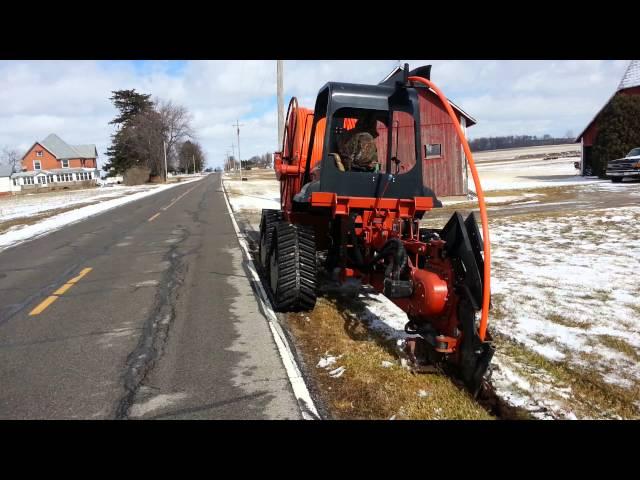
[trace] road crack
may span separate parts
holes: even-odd
[[[179,246],[190,237],[189,231],[183,227],[179,229],[181,233],[179,240],[171,245],[164,259],[169,262],[169,267],[165,271],[158,287],[152,308],[144,323],[139,341],[136,347],[128,356],[126,362],[126,369],[123,376],[125,393],[116,404],[115,419],[128,419],[137,395],[146,378],[162,355],[166,344],[171,326],[176,316],[175,307],[181,285],[183,285],[187,270],[187,265],[183,258],[191,252],[179,253]]]

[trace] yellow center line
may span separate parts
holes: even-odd
[[[185,192],[176,198],[172,199],[173,200],[169,204],[159,210],[164,211],[165,211],[172,206],[183,197],[194,189],[198,185],[196,185]],[[148,219],[147,221],[150,222],[157,218],[160,214],[162,212],[158,212]]]
[[[169,204],[161,209],[163,211],[165,211],[172,206],[183,197],[197,187],[199,185],[196,185],[185,192],[179,196]]]
[[[58,296],[53,295],[48,297],[35,308],[31,311],[29,315],[33,316],[34,315],[38,315],[59,298]]]
[[[52,294],[56,295],[60,295],[64,294],[67,290],[73,286],[73,284],[69,283],[67,283],[63,285],[57,290]]]
[[[38,315],[54,302],[69,289],[82,278],[92,270],[91,266],[82,270],[78,275],[67,282],[57,289],[53,294],[48,297],[32,310],[29,314],[31,316]]]
[[[86,267],[88,268],[83,269],[78,276],[75,277],[68,281],[67,283],[74,284],[91,271],[92,271],[92,268],[90,267]]]

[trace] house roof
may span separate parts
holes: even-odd
[[[58,136],[52,133],[39,143],[50,152],[58,159],[83,158],[97,158],[97,151],[96,146],[91,144],[81,145],[71,145],[67,143]]]
[[[87,144],[85,145],[73,145],[73,148],[81,155],[79,158],[97,158],[97,150],[95,144]]]
[[[17,172],[12,174],[12,178],[23,177],[29,177],[36,176],[42,174],[46,176],[47,172],[43,170],[33,170],[35,171]]]
[[[632,60],[629,65],[618,87],[618,91],[623,89],[635,87],[640,86],[640,60]]]
[[[473,125],[477,124],[477,120],[448,98],[450,104],[453,109],[466,118],[466,126],[469,127]],[[393,81],[393,77],[397,76],[397,79],[400,80],[403,71],[403,67],[397,66],[381,81],[380,80],[379,84],[389,84]],[[435,91],[429,87],[429,91],[435,94]],[[420,85],[415,85],[419,88],[427,88]]]
[[[10,177],[12,173],[12,166],[10,165],[0,165],[0,177]]]
[[[99,169],[95,168],[60,168],[56,169],[50,169],[46,171],[46,173],[51,174],[73,173],[84,172],[95,172]]]
[[[58,168],[60,169],[38,170],[22,172],[17,172],[10,176],[15,177],[27,177],[34,176],[42,174],[44,175],[59,174],[68,173],[91,172],[96,172],[98,168]]]
[[[618,92],[626,89],[640,86],[640,60],[631,60],[622,79],[615,92],[614,92],[591,120],[580,134],[575,140],[574,143],[580,142],[586,132],[596,120],[600,114]]]
[[[57,159],[62,159],[72,158],[79,154],[72,147],[55,134],[51,134],[39,143],[56,156]]]

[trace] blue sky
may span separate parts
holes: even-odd
[[[244,126],[241,130],[242,158],[273,151],[277,148],[276,81],[275,60],[239,61],[139,61],[0,61],[0,145],[22,150],[51,133],[56,133],[70,143],[96,143],[102,162],[114,128],[107,123],[116,115],[109,99],[112,90],[134,88],[139,91],[186,106],[192,114],[196,137],[202,144],[211,166],[221,165],[235,135],[232,125],[237,117]],[[532,135],[579,133],[615,90],[627,66],[627,61],[456,61],[402,60],[413,66],[432,64],[432,78],[448,96],[478,120],[478,124],[468,130],[469,137],[526,134]],[[398,60],[360,61],[300,61],[285,61],[285,106],[291,95],[297,96],[301,105],[312,107],[318,90],[328,80],[356,83],[376,83],[398,64]]]

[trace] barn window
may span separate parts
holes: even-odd
[[[35,160],[34,163],[34,169],[37,170],[41,170],[41,162],[39,160]]]
[[[42,150],[38,150],[37,152],[36,150],[36,155],[37,157],[41,157],[43,156],[43,152]]]
[[[62,162],[62,167],[64,168],[68,168],[69,166],[69,161],[68,159],[64,159],[60,162]]]
[[[424,147],[424,152],[425,158],[438,158],[442,156],[442,145],[440,144],[425,144]]]

